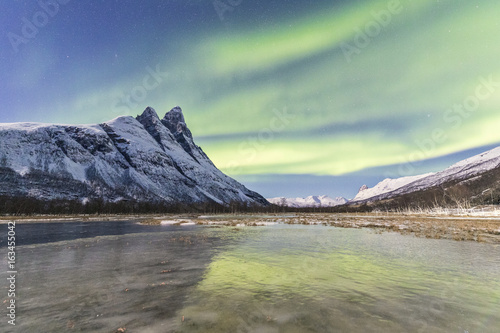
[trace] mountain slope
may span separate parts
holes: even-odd
[[[356,196],[350,201],[353,202],[364,201],[364,200],[387,193],[389,193],[400,188],[418,180],[431,175],[431,173],[426,174],[413,176],[402,177],[395,179],[387,178],[380,182],[376,186],[369,188],[365,185],[362,186]]]
[[[500,146],[491,150],[461,161],[441,171],[418,176],[384,180],[371,189],[360,191],[351,204],[374,203],[390,200],[394,203],[401,202],[408,204],[414,199],[415,204],[422,203],[429,205],[433,202],[437,204],[450,204],[462,202],[473,202],[479,204],[495,201],[493,193],[497,192],[500,187],[496,177],[500,174]]]
[[[268,205],[267,201],[261,196],[219,171],[202,150],[194,143],[192,135],[185,122],[182,110],[177,106],[160,119],[154,109],[149,107],[136,118],[125,116],[97,125],[53,125],[33,123],[0,124],[0,195],[11,197],[32,197],[44,200],[81,200],[101,199],[107,202],[113,202],[126,200],[135,202],[190,203],[213,202],[220,204],[235,202],[262,205]]]
[[[291,198],[279,197],[266,199],[270,202],[276,205],[283,206],[299,208],[306,207],[331,207],[345,204],[348,201],[342,197],[337,197],[333,199],[325,195],[319,196],[309,196],[305,198]]]

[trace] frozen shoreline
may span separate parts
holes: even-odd
[[[414,235],[418,237],[472,241],[500,244],[500,216],[473,215],[469,216],[416,214],[404,213],[361,213],[342,214],[320,213],[285,213],[279,214],[253,215],[249,214],[233,215],[204,215],[186,214],[158,215],[142,216],[134,215],[51,217],[47,216],[12,218],[0,217],[0,224],[7,224],[9,220],[21,223],[101,222],[112,221],[134,221],[142,225],[191,226],[197,225],[204,226],[257,227],[264,227],[278,224],[303,225],[319,225],[346,228],[370,228],[378,232],[387,231],[398,232],[405,235]]]

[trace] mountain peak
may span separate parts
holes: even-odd
[[[170,111],[166,113],[164,119],[167,120],[168,120],[174,123],[182,122],[185,123],[185,119],[184,118],[182,109],[178,106],[173,107]]]
[[[161,128],[165,128],[164,127],[157,113],[153,108],[148,106],[140,116],[139,114],[136,118],[137,121],[142,124],[148,133],[163,147]],[[167,132],[166,128],[164,132]],[[171,140],[173,140],[173,136],[172,138]],[[167,137],[169,133],[168,132]]]
[[[359,190],[358,193],[365,191],[369,189],[367,185],[365,184],[366,185],[362,185]]]
[[[182,111],[182,109],[178,106],[173,108],[168,112],[167,112],[162,120],[162,122],[173,134],[178,133],[183,133],[187,136],[191,138],[192,137],[191,133],[187,127]]]
[[[183,112],[180,106],[176,106],[174,107],[167,113],[171,112],[175,112],[183,114],[181,113]]]
[[[66,125],[36,124],[0,125],[0,197],[33,198],[37,200],[79,201],[98,200],[111,203],[126,202],[159,204],[163,207],[173,207],[179,203],[191,205],[210,203],[225,204],[237,202],[261,205],[269,205],[264,198],[226,175],[216,168],[200,147],[196,146],[185,124],[181,109],[177,107],[168,113],[161,122],[154,108],[148,107],[138,117],[122,116],[101,124],[91,125]],[[176,132],[171,132],[165,124],[175,126]],[[18,149],[22,140],[23,148]]]
[[[153,107],[148,106],[143,112],[140,116],[136,117],[139,119],[137,120],[146,118],[150,119],[155,118],[159,120],[159,117],[157,113]]]

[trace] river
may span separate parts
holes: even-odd
[[[394,233],[381,233],[368,229],[347,229],[318,225],[291,225],[281,224],[257,227],[177,226],[145,226],[130,221],[118,222],[86,222],[17,224],[16,327],[8,326],[6,316],[0,326],[2,332],[185,332],[488,332],[500,332],[500,248],[495,244],[428,239]],[[5,265],[7,260],[5,243],[1,243]],[[1,240],[6,239],[6,228],[2,226]]]

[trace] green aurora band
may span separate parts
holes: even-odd
[[[231,175],[290,174],[339,175],[368,168],[427,159],[500,142],[500,134],[496,124],[500,123],[500,65],[498,58],[500,47],[497,38],[500,28],[497,15],[500,5],[494,1],[355,1],[333,7],[324,5],[314,11],[281,18],[266,25],[226,27],[222,24],[210,31],[188,34],[173,52],[166,46],[162,49],[170,56],[157,64],[166,73],[157,89],[149,91],[145,102],[163,112],[178,104],[184,109],[187,122],[199,144],[222,171]],[[140,113],[145,106],[140,103],[134,108],[116,107],[120,97],[142,80],[147,70],[138,70],[128,77],[103,89],[90,89],[78,96],[62,101],[53,116],[60,120],[66,109],[74,110],[72,122],[92,122],[108,120],[112,116]],[[278,130],[272,128],[276,110],[285,110],[294,117]],[[346,45],[357,50],[346,57]],[[473,100],[478,88],[484,98]],[[458,112],[455,106],[465,104],[467,109]],[[484,80],[494,82],[489,87],[483,87]],[[237,9],[244,15],[245,3]],[[225,15],[238,15],[236,10]],[[366,38],[361,44],[360,34]]]

